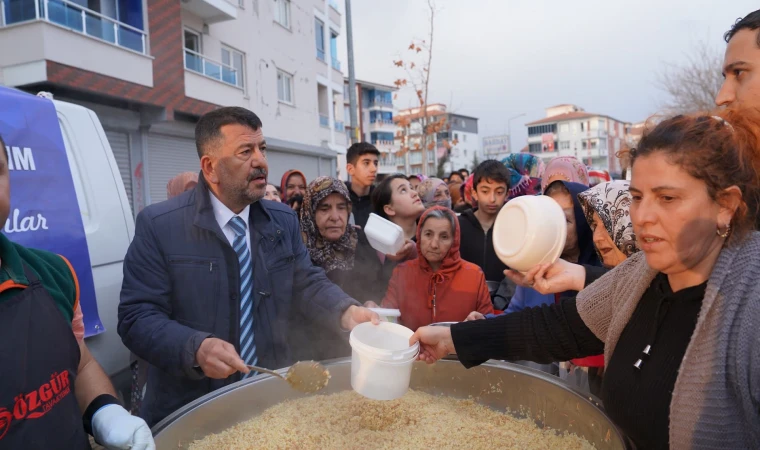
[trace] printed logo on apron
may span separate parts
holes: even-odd
[[[60,373],[56,372],[51,374],[50,381],[43,384],[35,390],[15,397],[14,404],[6,407],[0,407],[0,441],[5,436],[13,421],[32,420],[42,417],[54,408],[56,404],[71,393],[70,378],[70,374],[67,369]]]

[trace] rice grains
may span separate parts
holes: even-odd
[[[529,419],[519,419],[488,408],[473,401],[437,396],[410,390],[403,398],[390,401],[376,401],[367,399],[352,391],[289,400],[271,407],[252,419],[234,426],[219,434],[211,435],[190,444],[189,450],[332,449],[495,449],[545,449],[582,450],[594,448],[589,442],[573,434],[558,435],[555,430],[541,430]]]

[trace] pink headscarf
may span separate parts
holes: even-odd
[[[542,192],[545,192],[546,188],[554,181],[558,180],[577,183],[587,186],[589,186],[589,180],[588,171],[585,165],[575,157],[569,156],[553,158],[546,167],[542,179]]]
[[[171,179],[167,185],[167,199],[170,199],[179,195],[195,187],[198,182],[198,172],[183,172]]]

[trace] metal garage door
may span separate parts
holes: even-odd
[[[335,176],[335,170],[331,168],[336,165],[335,158],[309,156],[287,152],[279,150],[269,150],[267,153],[267,161],[269,169],[269,182],[279,186],[283,174],[287,171],[293,169],[302,171],[307,178],[307,183],[313,180],[319,176]]]
[[[194,140],[190,139],[150,133],[148,137],[148,174],[150,181],[149,191],[151,203],[157,203],[167,199],[167,185],[170,179],[183,172],[189,171],[198,172],[201,168]]]
[[[131,170],[130,143],[128,134],[123,132],[106,130],[105,132],[120,172],[129,202],[131,208],[134,212]]]

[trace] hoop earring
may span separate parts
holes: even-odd
[[[716,230],[716,234],[722,238],[726,238],[729,236],[731,228],[729,223],[729,225],[727,225],[725,231],[723,232],[722,233],[719,227]]]

